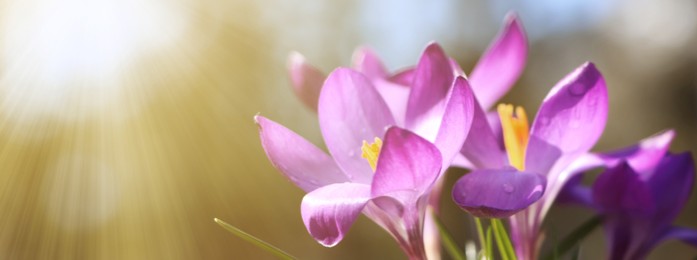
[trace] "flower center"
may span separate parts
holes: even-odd
[[[368,143],[368,142],[364,140],[361,148],[362,152],[362,158],[366,159],[370,165],[373,171],[374,172],[375,172],[377,164],[378,156],[382,147],[382,141],[380,138],[376,137],[375,138],[373,143]]]
[[[500,104],[497,108],[499,115],[503,132],[504,142],[510,164],[514,167],[521,171],[523,171],[525,167],[525,150],[526,150],[529,138],[529,129],[528,120],[524,109],[521,106],[515,107],[515,114],[514,111],[514,106],[509,104]]]

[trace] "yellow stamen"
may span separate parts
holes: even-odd
[[[362,158],[366,159],[370,165],[373,171],[374,172],[375,172],[377,164],[378,156],[380,152],[382,145],[382,141],[380,138],[376,137],[375,136],[374,143],[369,144],[368,142],[364,140],[361,148],[362,152]]]
[[[504,142],[509,160],[511,165],[521,171],[523,171],[525,167],[525,150],[526,150],[529,138],[529,129],[528,120],[525,112],[522,107],[515,107],[515,115],[513,105],[507,104],[501,104],[497,107],[503,132]]]

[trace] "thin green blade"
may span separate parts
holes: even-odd
[[[485,259],[492,260],[493,258],[493,254],[492,243],[493,245],[492,238],[492,227],[490,226],[487,227],[486,236],[486,242],[485,246],[486,250]]]
[[[474,217],[476,227],[479,241],[480,243],[480,247],[483,249],[487,248],[486,247],[485,233],[480,219],[476,217]]]
[[[503,224],[500,219],[492,219],[491,224],[494,230],[495,237],[501,256],[505,260],[510,259],[517,260],[516,255],[509,237]]]
[[[274,246],[237,228],[219,219],[215,218],[214,217],[214,221],[225,229],[244,240],[250,243],[255,245],[260,248],[273,254],[281,259],[289,260],[293,260],[297,259],[297,258]]]

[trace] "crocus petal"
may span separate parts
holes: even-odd
[[[410,91],[409,87],[397,84],[387,80],[381,79],[376,79],[372,81],[376,89],[380,94],[389,108],[394,118],[397,125],[404,125],[404,120],[406,112],[407,103]]]
[[[467,78],[467,76],[463,69],[461,68],[459,64],[455,59],[451,58],[450,59],[450,64],[454,74],[456,77],[461,76],[459,77]]]
[[[503,131],[498,111],[491,111],[484,114],[486,114],[486,118],[494,135],[499,142],[499,146],[504,150],[505,146],[503,142]]]
[[[640,173],[651,171],[660,161],[666,153],[675,135],[674,130],[668,130],[663,132],[641,140],[638,144],[612,152],[599,154],[597,155],[603,159],[609,168],[618,164],[622,161],[627,161],[634,170]]]
[[[409,86],[408,87],[412,85],[415,72],[415,68],[407,68],[395,74],[389,78],[389,81],[393,82],[400,85],[407,86]]]
[[[506,156],[501,144],[500,140],[491,128],[486,115],[479,104],[475,96],[475,103],[473,113],[472,126],[464,144],[462,145],[461,153],[473,167],[477,169],[488,168],[498,168],[506,164]]]
[[[671,227],[659,236],[654,245],[656,245],[666,240],[672,239],[676,239],[693,246],[697,248],[697,230],[691,228],[679,227]]]
[[[437,224],[436,219],[437,214],[432,207],[427,207],[424,222],[424,227],[423,234],[424,240],[427,259],[442,259],[441,254],[441,242],[440,238],[441,234]]]
[[[445,105],[447,96],[453,83],[454,78],[454,74],[450,65],[450,61],[440,46],[435,43],[431,43],[427,47],[422,55],[416,68],[413,83],[408,102],[405,121],[407,129],[411,129],[418,134],[433,142],[437,133],[439,125],[435,124],[442,115]]]
[[[538,212],[537,217],[541,222],[555,200],[557,196],[568,180],[588,170],[602,166],[605,162],[593,153],[586,153],[575,158],[572,163],[567,166],[562,170],[553,172],[547,175],[547,189],[540,203],[536,204]]]
[[[458,167],[467,169],[471,169],[475,167],[473,163],[468,160],[465,156],[460,153],[453,158],[453,160],[450,165],[452,167]]]
[[[435,140],[435,144],[440,151],[443,159],[442,165],[450,165],[456,155],[458,155],[469,133],[472,122],[475,104],[474,95],[467,81],[464,77],[458,77],[455,81],[440,124],[440,128]]]
[[[564,204],[575,204],[591,208],[594,206],[592,195],[592,192],[590,188],[582,185],[583,175],[576,175],[568,180],[563,188],[556,198],[556,202]]]
[[[334,183],[345,182],[349,180],[338,167],[332,158],[314,145],[290,130],[275,122],[260,116],[255,116],[255,120],[258,126],[262,145],[271,163],[289,179],[299,187],[307,192],[311,191],[319,187]]]
[[[593,186],[593,200],[595,204],[599,206],[601,210],[608,214],[619,212],[625,212],[629,214],[636,214],[647,215],[655,211],[655,202],[652,197],[652,192],[649,186],[638,177],[640,177],[625,161],[617,166],[609,169],[600,175],[596,180]]]
[[[522,72],[527,58],[527,42],[525,34],[519,20],[515,14],[510,14],[506,17],[505,26],[480,59],[470,76],[470,81],[479,100],[483,108],[487,110],[511,88]]]
[[[307,60],[299,52],[292,52],[288,58],[287,67],[293,88],[295,93],[303,103],[305,105],[313,111],[317,111],[317,106],[320,92],[326,75],[305,61]]]
[[[519,211],[524,209],[539,199],[545,191],[546,181],[544,177],[538,174],[529,172],[520,172],[513,169],[504,169],[498,170],[487,169],[483,170],[476,170],[461,177],[455,184],[452,195],[455,202],[458,206],[475,216],[479,217],[496,218],[502,218],[510,216]]]
[[[301,213],[303,221],[309,233],[321,244],[327,247],[331,247],[340,242],[370,199],[370,185],[351,183],[341,183],[328,185],[317,189],[305,195],[301,204]]]
[[[651,188],[657,207],[656,212],[659,212],[652,222],[668,224],[672,223],[687,202],[689,198],[693,188],[695,176],[695,168],[691,153],[687,152],[676,155],[669,154],[665,156],[650,175],[644,173],[641,177]]]
[[[368,162],[361,157],[361,148],[363,141],[372,142],[375,137],[382,137],[387,126],[394,125],[394,120],[387,106],[369,80],[362,74],[349,69],[339,68],[330,74],[323,87],[320,97],[318,116],[323,137],[330,153],[342,170],[346,173],[350,174],[349,178],[354,182],[370,183],[373,174]]]
[[[356,50],[353,54],[353,68],[357,71],[362,73],[372,80],[379,79],[383,79],[387,77],[387,71],[384,66],[380,59],[373,50],[368,47],[363,46],[356,49]]]
[[[638,239],[634,238],[632,232],[633,230],[631,221],[627,221],[623,219],[618,219],[613,216],[605,217],[604,221],[605,223],[604,228],[609,246],[608,259],[628,259],[627,257],[630,253],[632,247],[636,247]]]
[[[442,159],[440,152],[434,145],[423,138],[409,131],[396,127],[391,127],[386,133],[382,148],[378,158],[376,170],[372,183],[372,197],[387,195],[397,192],[406,191],[414,192],[419,195],[427,193],[432,185],[439,176]]]
[[[605,126],[608,110],[608,101],[606,85],[602,76],[592,63],[585,63],[563,79],[554,86],[543,102],[533,123],[530,133],[530,138],[526,154],[526,169],[535,172],[548,173],[553,166],[562,169],[577,156],[587,152],[598,140]]]

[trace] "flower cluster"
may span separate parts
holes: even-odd
[[[608,113],[608,96],[605,80],[593,63],[584,63],[553,86],[530,124],[524,108],[508,104],[497,104],[495,111],[489,111],[514,84],[523,71],[527,56],[526,36],[518,18],[511,13],[506,19],[504,27],[469,75],[434,42],[428,45],[415,66],[395,72],[388,72],[377,56],[368,48],[357,49],[351,68],[338,68],[326,76],[297,53],[291,54],[288,66],[295,93],[306,106],[316,112],[327,152],[285,127],[262,116],[255,116],[264,150],[273,165],[291,181],[307,193],[301,203],[302,219],[310,235],[323,245],[330,247],[340,242],[361,212],[387,231],[410,259],[439,258],[438,233],[432,216],[437,213],[445,172],[451,166],[471,170],[455,182],[451,198],[460,208],[477,218],[508,218],[515,259],[538,259],[543,236],[541,228],[546,214],[557,198],[587,206],[602,216],[610,247],[609,257],[613,259],[636,259],[645,257],[652,247],[668,238],[677,238],[697,246],[697,231],[670,226],[690,195],[695,175],[693,159],[689,153],[674,155],[667,151],[674,134],[672,130],[649,138],[632,147],[606,153],[590,151],[603,133]],[[581,184],[581,173],[594,168],[606,169],[590,188]]]

